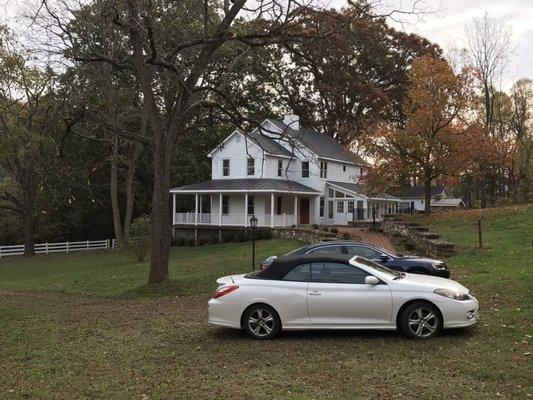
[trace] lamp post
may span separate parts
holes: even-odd
[[[257,223],[258,221],[254,214],[250,219],[250,225],[252,229],[252,271],[254,270],[255,264],[255,230],[257,226]]]

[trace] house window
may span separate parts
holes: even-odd
[[[308,178],[309,176],[309,162],[307,161],[303,161],[302,164],[302,178]]]
[[[223,176],[229,176],[230,174],[230,160],[228,159],[223,159]]]
[[[320,177],[323,178],[327,178],[327,162],[320,162]]]
[[[320,217],[324,217],[325,200],[325,197],[320,197]]]
[[[247,161],[247,175],[249,176],[253,176],[255,173],[255,159],[253,158],[248,158]]]
[[[333,189],[329,189],[329,197],[331,198],[335,197],[334,192],[334,190]]]
[[[345,194],[343,192],[335,191],[335,197],[337,198],[341,198],[345,197]]]
[[[338,202],[337,203],[337,213],[344,213],[344,202],[340,201]]]
[[[229,213],[229,196],[225,195],[227,196],[222,196],[222,214],[224,215],[228,215]]]
[[[346,204],[348,204],[347,209],[348,213],[353,213],[354,211],[354,202],[352,201],[350,201]]]
[[[282,198],[281,196],[277,196],[276,201],[276,214],[281,215],[282,213]]]
[[[346,165],[343,165],[342,169],[344,173],[345,171],[346,173],[347,168],[346,170]]]
[[[254,200],[254,196],[248,196],[247,213],[249,215],[254,215],[255,213]]]
[[[278,160],[278,164],[277,171],[278,177],[281,177],[283,174],[283,162],[282,160]]]
[[[333,218],[333,201],[328,201],[328,218],[331,219]]]

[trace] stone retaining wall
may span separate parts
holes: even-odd
[[[361,239],[356,235],[337,232],[339,233],[326,232],[321,229],[317,229],[301,227],[294,227],[292,228],[274,228],[272,232],[274,238],[297,239],[309,244],[311,244],[326,241],[333,241],[338,239],[359,241]]]
[[[452,255],[454,251],[454,244],[441,239],[439,235],[422,226],[418,223],[408,222],[396,216],[394,219],[388,219],[382,222],[382,228],[384,232],[393,236],[400,237],[406,240],[412,245],[421,253],[427,256],[448,257]]]

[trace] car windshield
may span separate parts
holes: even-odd
[[[355,261],[359,263],[372,268],[380,272],[390,276],[397,277],[403,275],[403,273],[397,272],[390,269],[379,264],[359,256],[355,256]]]
[[[305,254],[307,249],[311,246],[307,245],[296,249],[284,255],[287,255],[285,256],[292,255]]]

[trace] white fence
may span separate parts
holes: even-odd
[[[35,254],[50,254],[60,252],[66,252],[66,253],[78,251],[105,250],[114,247],[116,243],[115,239],[106,239],[104,240],[68,242],[56,243],[47,243],[35,244]],[[8,256],[23,255],[25,247],[24,245],[10,245],[4,246],[0,245],[0,257]]]

